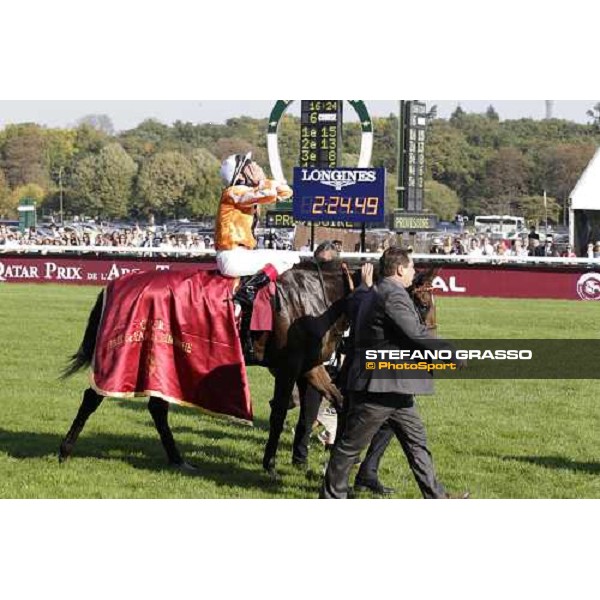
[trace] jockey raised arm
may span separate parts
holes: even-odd
[[[256,243],[253,232],[253,224],[260,204],[272,204],[279,200],[289,199],[292,195],[292,189],[285,183],[267,179],[261,167],[253,161],[249,152],[245,155],[233,155],[224,160],[221,167],[221,175],[227,187],[222,192],[216,223],[215,246],[217,253],[217,265],[223,275],[234,277],[253,275],[267,266],[266,272],[273,281],[277,274],[285,271],[299,261],[299,255],[294,252],[263,250],[254,250]],[[277,273],[272,273],[273,268]]]
[[[258,290],[300,261],[298,252],[256,249],[257,243],[253,233],[253,228],[261,204],[272,204],[279,200],[289,199],[292,195],[292,189],[285,183],[266,178],[264,171],[251,157],[251,153],[231,155],[222,162],[220,173],[226,186],[222,193],[216,221],[215,244],[217,265],[222,275],[233,277],[252,276],[242,284],[234,296],[235,312],[237,317],[244,308],[245,317],[242,321],[242,337],[248,337],[247,329],[254,299]]]

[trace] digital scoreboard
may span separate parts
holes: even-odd
[[[340,162],[342,143],[342,112],[343,100],[302,100],[301,105],[300,155],[299,166],[304,167],[335,168]]]
[[[402,120],[403,128],[402,161],[401,159],[402,171],[403,199],[402,206],[405,211],[418,212],[423,210],[425,168],[425,136],[427,120],[425,103],[417,101],[405,101],[402,103],[403,109]]]
[[[312,168],[294,167],[294,196],[293,213],[296,220],[311,221],[350,221],[358,223],[380,223],[384,222],[385,168]]]

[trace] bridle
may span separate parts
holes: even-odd
[[[433,331],[437,329],[436,311],[434,290],[433,285],[429,284],[413,289],[411,296],[421,322],[429,330]],[[423,297],[425,293],[429,293],[431,302],[429,305],[425,302]],[[433,315],[433,318],[428,320],[429,315]]]

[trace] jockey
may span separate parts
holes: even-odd
[[[236,318],[240,314],[242,307],[246,308],[246,313],[251,313],[251,307],[258,289],[276,279],[278,275],[289,269],[300,260],[299,254],[291,251],[255,250],[256,241],[252,230],[257,219],[260,204],[273,204],[279,199],[285,200],[292,196],[292,189],[285,183],[267,179],[263,170],[251,157],[251,153],[231,155],[222,162],[220,173],[226,186],[222,193],[215,227],[215,244],[217,265],[222,275],[233,277],[253,276],[241,284],[234,296]],[[243,325],[249,325],[250,316],[246,314]]]

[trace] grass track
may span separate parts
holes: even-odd
[[[201,467],[202,477],[190,477],[167,470],[162,449],[143,400],[107,399],[89,421],[68,464],[59,466],[56,451],[78,408],[86,381],[85,373],[61,383],[56,376],[80,342],[87,317],[99,288],[70,286],[5,284],[0,288],[0,498],[315,498],[319,487],[319,471],[326,456],[317,443],[312,443],[309,474],[295,472],[290,465],[292,430],[298,412],[290,412],[278,456],[282,482],[273,485],[263,474],[260,463],[267,432],[268,407],[273,381],[265,369],[249,368],[256,418],[253,429],[202,415],[191,409],[174,407],[170,414],[174,436],[188,459]],[[600,408],[595,380],[452,381],[437,381],[437,395],[419,400],[439,476],[450,490],[469,489],[476,498],[600,497]],[[440,298],[438,316],[443,337],[494,338],[598,338],[600,304],[559,301]],[[382,463],[382,481],[398,489],[397,497],[419,498],[419,493],[398,444],[393,442]]]

